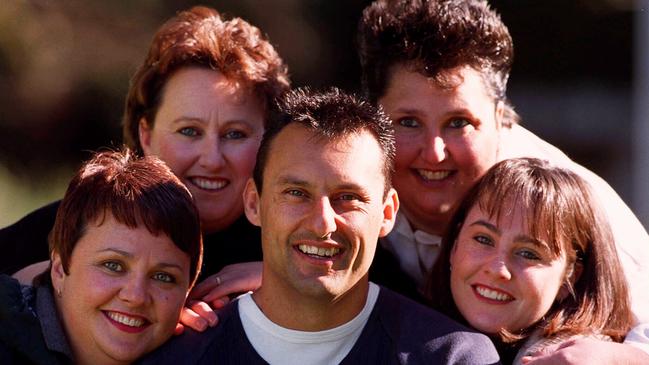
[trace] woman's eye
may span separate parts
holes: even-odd
[[[183,127],[185,128],[181,128],[178,132],[183,135],[186,136],[190,137],[194,137],[199,135],[199,133],[195,128],[191,127]]]
[[[102,262],[102,266],[106,268],[111,271],[115,272],[119,272],[123,271],[122,265],[120,263],[112,261],[108,261],[103,263]]]
[[[415,128],[419,127],[419,122],[413,118],[402,118],[398,120],[398,124],[401,126],[409,128]]]
[[[486,245],[492,245],[492,241],[489,237],[482,235],[476,235],[474,238],[474,240],[481,244]]]
[[[539,255],[533,251],[529,250],[520,250],[518,253],[518,255],[526,259],[531,260],[539,260],[541,259],[540,255]]]
[[[357,196],[353,194],[343,194],[339,196],[339,199],[345,201],[349,201],[358,200]]]
[[[449,122],[449,127],[456,129],[464,128],[466,126],[470,124],[470,123],[467,119],[461,118],[456,118],[458,119],[454,119]]]
[[[231,130],[233,131],[229,131],[225,134],[225,138],[228,139],[241,139],[246,137],[246,135],[244,132],[236,130]]]
[[[171,283],[175,282],[175,280],[173,276],[167,273],[162,272],[158,272],[153,275],[153,279],[159,281],[167,283]]]

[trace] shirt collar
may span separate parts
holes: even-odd
[[[36,309],[41,326],[43,335],[48,349],[65,354],[68,358],[73,359],[73,355],[60,321],[59,320],[51,285],[45,285],[41,286],[37,286],[36,305]]]

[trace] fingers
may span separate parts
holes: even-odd
[[[218,310],[223,308],[230,302],[230,298],[228,296],[224,296],[209,302],[211,305],[213,309]]]
[[[211,327],[216,325],[218,321],[218,318],[216,314],[207,303],[199,301],[190,301],[186,307],[185,306],[181,312],[180,319],[180,324],[191,328],[202,333],[209,325]]]
[[[244,293],[250,291],[255,291],[261,286],[261,273],[253,272],[248,272],[246,273],[241,273],[237,276],[227,280],[223,280],[221,284],[213,289],[201,298],[207,302],[212,302],[218,299],[227,297],[234,294]]]
[[[177,335],[175,336],[182,334],[184,331],[184,326],[181,322],[177,323],[173,333],[173,335]]]
[[[261,284],[261,278],[262,266],[261,262],[250,262],[248,263],[243,263],[228,265],[215,275],[210,276],[196,286],[191,292],[189,296],[192,299],[199,299],[208,303],[212,303],[220,299],[232,295],[257,290]],[[218,306],[222,303],[216,302]]]
[[[204,280],[196,285],[192,290],[189,297],[193,299],[199,299],[203,297],[208,293],[223,283],[223,279],[218,275],[222,273],[222,271],[217,274],[209,276]]]

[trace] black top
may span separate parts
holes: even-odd
[[[202,271],[199,280],[213,274],[217,273],[224,267],[231,264],[256,261],[262,261],[261,236],[261,232],[260,228],[251,224],[243,214],[232,224],[226,230],[204,235],[204,251]]]
[[[493,345],[486,336],[464,327],[438,312],[418,304],[385,288],[381,288],[380,294],[369,318],[356,342],[341,364],[499,364],[498,355]],[[239,316],[238,301],[235,301],[219,313],[220,324],[201,333],[188,329],[182,335],[174,337],[162,346],[141,360],[142,365],[177,364],[267,364],[257,353],[247,337]],[[287,364],[292,355],[287,354]]]
[[[56,214],[60,201],[49,204],[30,213],[14,224],[0,230],[0,268],[0,273],[9,275],[29,265],[49,259],[48,235],[54,225]]]
[[[57,201],[32,212],[14,224],[0,230],[0,274],[12,274],[28,265],[49,259],[48,235],[54,224],[57,210],[61,201]],[[249,222],[246,217],[244,214],[225,230],[204,236],[204,249],[203,268],[201,278],[218,272],[226,265],[243,262],[262,261],[260,229]]]

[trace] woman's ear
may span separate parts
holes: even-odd
[[[140,142],[142,148],[145,155],[150,155],[151,136],[152,132],[151,128],[144,117],[139,120],[138,127],[138,135]]]
[[[568,295],[575,296],[574,289],[573,289],[575,284],[579,279],[582,273],[583,269],[583,265],[579,260],[570,265],[567,269],[565,276],[564,282],[559,291],[557,298],[560,301],[564,300]]]
[[[505,116],[505,105],[504,101],[500,100],[496,102],[495,117],[496,125],[496,129],[498,130],[502,129],[505,124],[504,118]]]
[[[65,272],[60,255],[57,253],[53,252],[51,256],[51,265],[50,274],[54,291],[58,297],[61,297],[63,292],[65,279],[67,275]]]

